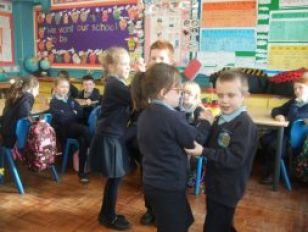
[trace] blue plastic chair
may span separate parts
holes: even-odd
[[[289,140],[292,152],[292,156],[297,156],[302,150],[303,144],[305,139],[308,134],[308,127],[303,120],[300,119],[293,122],[291,126],[290,132],[290,136]],[[285,184],[286,188],[290,191],[292,190],[291,184],[284,160],[282,158],[280,161],[280,168],[281,174]]]
[[[97,120],[101,114],[101,106],[99,105],[100,106],[96,106],[91,112],[88,119],[88,122],[87,122],[91,135],[94,136],[96,128],[96,124]]]
[[[200,193],[201,182],[202,174],[203,160],[206,164],[206,158],[202,156],[198,156],[200,157],[195,157],[197,158],[197,162],[196,177],[194,193],[194,195],[199,195]]]
[[[24,188],[17,169],[14,162],[11,149],[6,147],[1,147],[1,152],[0,167],[3,168],[4,166],[4,160],[6,159],[13,175],[16,186],[20,194],[24,194]],[[31,123],[28,118],[22,118],[17,121],[16,130],[17,141],[16,142],[17,147],[21,152],[25,147],[28,133]],[[53,178],[57,182],[59,181],[59,177],[56,170],[54,165],[51,165],[51,169]],[[50,123],[51,119],[51,114],[48,113],[43,115],[43,118],[46,122]],[[3,176],[0,175],[0,182],[3,183]],[[34,118],[40,117],[38,116],[34,116]]]
[[[308,127],[303,120],[297,120],[292,123],[290,133],[290,140],[289,140],[292,151],[295,156],[299,154],[302,151],[302,147],[305,139],[308,134]]]
[[[71,146],[74,146],[78,148],[79,147],[79,143],[78,143],[77,139],[71,138],[67,138],[65,143],[65,147],[62,157],[62,161],[61,172],[63,175],[66,169],[67,165],[67,164],[69,153]]]

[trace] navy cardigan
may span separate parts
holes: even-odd
[[[186,188],[188,168],[187,162],[187,155],[184,150],[184,148],[193,148],[193,141],[196,140],[198,133],[197,128],[188,123],[183,113],[175,110],[172,110],[163,105],[157,104],[152,104],[143,111],[139,117],[137,127],[138,132],[137,134],[139,147],[141,152],[143,155],[143,180],[145,185],[160,189],[171,190],[179,190],[184,191]]]
[[[17,101],[14,105],[7,107],[4,108],[2,117],[1,122],[2,127],[1,128],[1,134],[3,138],[3,145],[8,146],[6,147],[12,148],[14,145],[16,141],[16,132],[15,134],[16,129],[17,121],[22,118],[30,115],[34,102],[34,97],[32,94],[28,93],[24,93],[21,98],[17,100]]]

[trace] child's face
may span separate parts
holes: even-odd
[[[234,112],[240,108],[243,104],[244,98],[242,91],[241,92],[242,87],[241,83],[239,79],[234,79],[236,80],[228,81],[221,81],[217,80],[216,85],[216,91],[218,98],[218,102],[220,106],[221,112],[224,114],[230,114]]]
[[[63,80],[59,82],[55,88],[55,90],[56,94],[62,97],[68,96],[67,95],[69,91],[69,82],[64,80]]]
[[[179,106],[180,98],[182,91],[183,90],[179,87],[173,87],[167,92],[166,93],[164,88],[162,91],[162,101],[174,108]]]
[[[118,76],[121,79],[127,79],[129,77],[130,69],[130,58],[128,54],[127,53],[123,53],[123,54],[119,56],[119,62],[114,65],[114,74]]]
[[[307,99],[308,97],[308,85],[307,85],[303,83],[295,82],[293,86],[294,90],[294,93],[296,97],[297,98],[304,100],[302,99]]]
[[[150,52],[150,57],[149,66],[157,63],[161,63],[172,64],[172,61],[169,50],[167,49],[152,49]]]
[[[85,92],[90,93],[92,92],[95,87],[95,83],[91,80],[86,80],[84,81],[83,82],[83,88]]]
[[[184,89],[183,102],[184,106],[188,106],[189,107],[193,106],[197,104],[197,95],[190,90],[191,89]]]
[[[37,85],[37,86],[33,88],[32,93],[32,94],[35,98],[39,93],[39,85]]]

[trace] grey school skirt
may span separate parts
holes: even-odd
[[[116,178],[124,176],[130,171],[131,171],[133,167],[133,163],[132,159],[128,155],[125,145],[121,139],[103,134],[97,133],[94,137],[90,149],[90,155],[91,171],[95,173],[100,173],[105,176],[111,178]]]

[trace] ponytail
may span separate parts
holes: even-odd
[[[13,105],[22,97],[24,93],[28,91],[33,89],[39,85],[39,84],[38,80],[34,77],[23,77],[25,78],[20,78],[16,80],[14,84],[12,84],[9,90],[7,96],[6,94],[5,108],[11,107]]]
[[[140,73],[135,76],[132,82],[131,89],[131,93],[133,101],[134,109],[140,110],[146,108],[153,99],[159,99],[160,97],[159,95],[161,90],[164,89],[168,91],[173,87],[180,86],[181,82],[181,78],[180,74],[175,67],[164,63],[153,64],[145,73]]]

